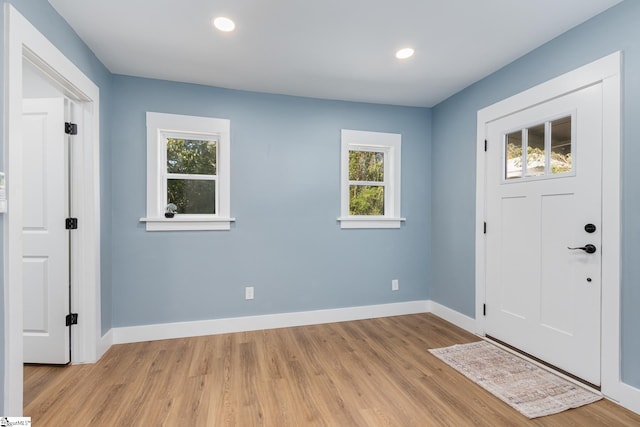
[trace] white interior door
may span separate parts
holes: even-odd
[[[487,190],[486,211],[487,224],[486,249],[486,334],[494,337],[596,385],[600,384],[601,274],[601,179],[602,131],[602,86],[597,84],[512,114],[487,124],[488,140],[486,186]]]
[[[66,364],[70,362],[70,334],[64,320],[69,311],[69,231],[64,227],[68,213],[68,148],[64,131],[64,114],[65,102],[63,98],[47,99],[26,99],[23,103],[23,232],[23,245],[24,363]]]

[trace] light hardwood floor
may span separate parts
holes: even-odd
[[[25,416],[30,416],[35,426],[383,426],[640,426],[640,416],[605,400],[555,415],[529,420],[431,355],[428,349],[475,341],[476,337],[430,314],[419,314],[361,321],[120,345],[113,346],[97,364],[63,367],[25,366]]]

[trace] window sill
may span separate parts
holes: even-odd
[[[150,218],[140,218],[140,222],[146,222],[146,231],[181,231],[204,230],[230,230],[231,222],[235,222],[235,218],[228,218],[204,216],[188,216],[177,216],[173,218],[156,217]]]
[[[338,217],[342,229],[381,229],[400,228],[402,222],[407,220],[406,218],[394,217],[381,217],[377,216],[373,217],[364,217],[351,216],[347,217]]]

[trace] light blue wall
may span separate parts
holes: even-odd
[[[319,100],[253,93],[121,76],[114,76],[114,133],[112,159],[113,219],[113,326],[126,326],[344,307],[428,299],[429,259],[431,110]],[[139,218],[146,215],[146,111],[226,118],[231,120],[231,213],[237,220],[230,231],[188,232],[146,232]],[[340,158],[340,132],[341,128],[402,133],[402,214],[408,218],[406,224],[396,230],[341,230],[336,220],[340,206],[339,172]],[[255,286],[255,300],[244,301],[244,286]],[[400,292],[391,292],[391,279],[400,279]]]
[[[640,59],[640,1],[629,0],[581,25],[440,104],[433,109],[432,272],[429,295],[437,302],[474,317],[475,286],[474,269],[476,114],[480,109],[540,83],[619,50],[624,53],[624,103],[623,107],[622,214],[622,371],[624,382],[640,388],[640,335],[638,327],[640,319],[640,264],[637,260],[640,253],[640,224],[637,213],[640,209],[640,191],[637,161],[640,157]]]

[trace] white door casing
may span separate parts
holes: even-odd
[[[594,84],[601,82],[603,89],[603,142],[602,167],[602,230],[602,268],[601,280],[602,286],[601,387],[604,395],[628,408],[640,413],[640,392],[622,382],[620,370],[621,343],[620,338],[620,223],[621,105],[621,88],[622,52],[616,52],[499,102],[479,110],[477,115],[476,190],[476,233],[475,244],[476,260],[475,264],[476,302],[476,333],[485,335],[485,320],[483,314],[483,307],[485,300],[486,269],[485,260],[486,253],[484,227],[486,190],[486,162],[484,144],[487,124],[517,111]]]
[[[68,191],[68,153],[67,138],[63,131],[65,102],[64,98],[47,99],[24,99],[23,107],[23,241],[24,358],[25,363],[65,364],[70,362],[70,339],[69,330],[65,323],[65,317],[69,312],[69,232],[64,226],[69,204]]]
[[[79,129],[77,139],[82,142],[71,147],[71,172],[74,177],[72,193],[78,195],[72,202],[72,208],[81,222],[77,233],[72,234],[71,272],[72,287],[71,304],[79,315],[79,323],[71,332],[72,363],[94,363],[110,345],[109,335],[101,338],[100,275],[100,158],[99,154],[100,102],[99,88],[34,27],[9,3],[5,3],[5,99],[4,154],[7,196],[7,212],[4,216],[4,326],[5,330],[4,363],[4,412],[18,417],[23,412],[23,320],[22,267],[22,144],[23,61],[28,60],[50,77],[62,90],[66,97],[79,101],[80,109],[76,111],[84,125]]]
[[[596,385],[600,385],[600,328],[601,194],[602,110],[602,85],[598,83],[488,123],[486,137],[488,141],[485,219],[490,225],[486,237],[485,333]],[[530,163],[534,176],[506,178],[506,135],[516,139],[511,144],[512,150],[522,143],[547,150],[547,157],[551,158],[552,140],[563,147],[554,146],[554,151],[568,149],[572,172],[553,172],[550,163],[545,172],[541,156],[530,149]],[[583,247],[587,244],[593,244],[597,252],[592,253],[568,247]],[[585,224],[594,224],[597,230],[592,233],[585,231]]]

